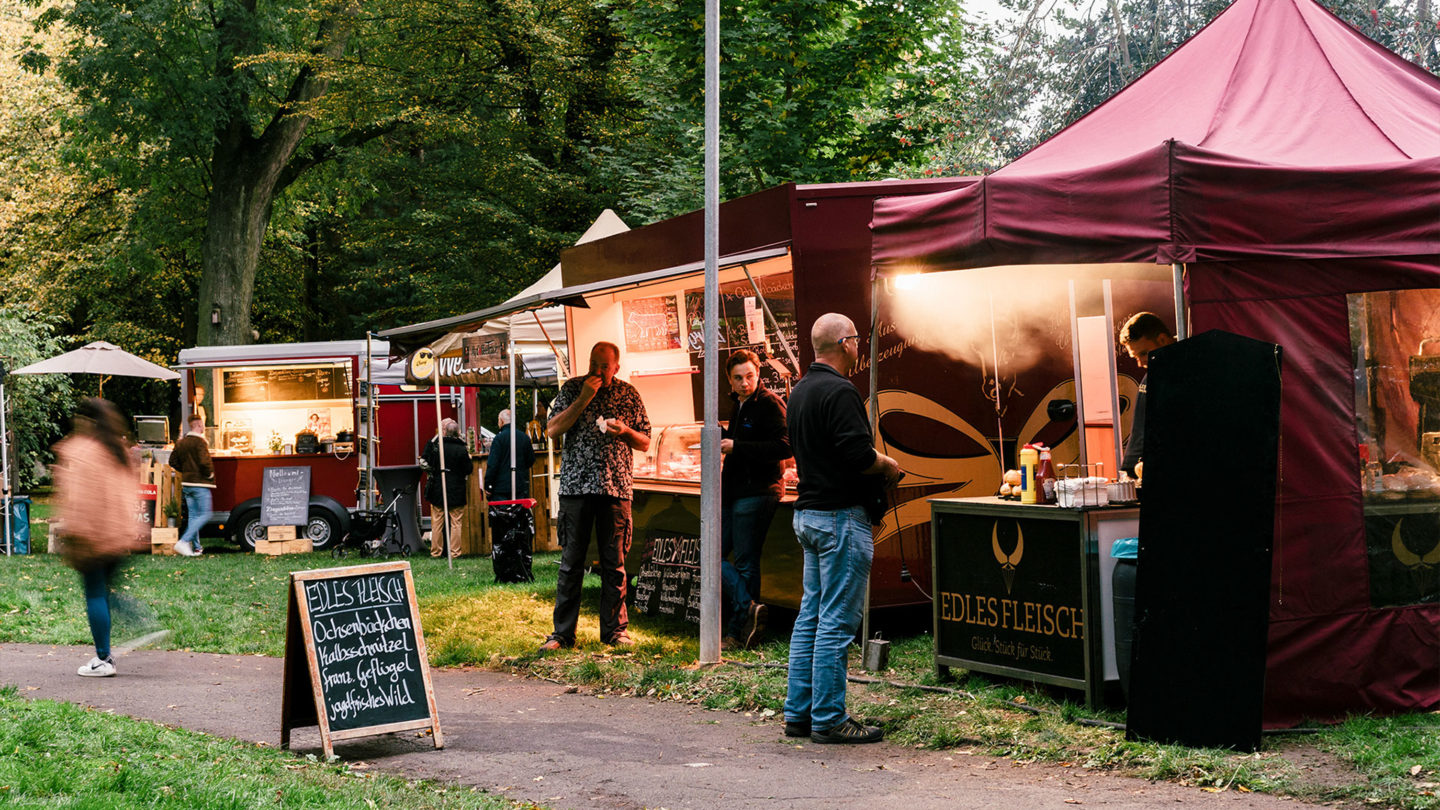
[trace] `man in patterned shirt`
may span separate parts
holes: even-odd
[[[602,585],[599,616],[600,636],[609,645],[626,646],[634,644],[627,631],[625,555],[633,538],[631,517],[633,450],[644,452],[649,449],[651,428],[643,402],[633,386],[615,377],[619,369],[619,347],[611,343],[598,341],[591,350],[588,375],[566,381],[552,405],[546,431],[552,439],[564,435],[560,488],[559,539],[563,549],[558,576],[553,632],[540,648],[545,652],[575,645],[583,578],[592,527],[597,541]]]

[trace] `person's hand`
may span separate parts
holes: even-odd
[[[579,394],[579,400],[583,403],[589,403],[595,396],[603,384],[603,378],[598,375],[589,375],[583,379],[581,388]]]
[[[720,451],[723,455],[731,453],[734,447],[734,440],[726,438],[728,439],[722,439],[720,445]]]
[[[884,477],[886,487],[893,487],[898,484],[905,474],[895,459],[887,457],[882,473]]]
[[[614,436],[621,436],[628,430],[628,426],[622,421],[615,418],[611,418],[606,421],[605,435]]]

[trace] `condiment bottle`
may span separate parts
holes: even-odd
[[[1043,445],[1038,445],[1039,460],[1036,475],[1039,486],[1039,502],[1047,504],[1052,504],[1056,502],[1055,486],[1056,478],[1053,470],[1051,449]]]
[[[1027,444],[1021,450],[1019,456],[1022,477],[1020,499],[1022,504],[1036,504],[1039,485],[1036,475],[1039,458],[1039,452],[1033,444]]]

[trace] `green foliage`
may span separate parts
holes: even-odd
[[[908,122],[960,68],[959,6],[950,0],[923,0],[906,3],[868,3],[855,0],[786,0],[756,4],[732,0],[721,4],[720,195],[724,200],[786,182],[838,182],[881,179],[917,160],[938,119]],[[629,63],[615,75],[639,107],[626,142],[616,147],[598,144],[603,176],[626,200],[626,211],[646,221],[697,208],[702,204],[704,4],[698,0],[640,0],[609,5],[624,36]]]
[[[36,468],[54,461],[49,447],[60,438],[59,428],[73,408],[73,398],[69,377],[65,375],[9,375],[3,380],[7,407],[6,426],[13,434],[16,452],[16,483],[20,492],[29,490],[38,480]],[[30,308],[13,305],[0,305],[0,361],[9,371],[61,353],[61,346],[55,335],[55,321]]]
[[[261,341],[354,338],[364,331],[491,305],[538,277],[602,206],[585,149],[616,129],[603,123],[618,108],[607,78],[616,45],[607,12],[576,0],[434,3],[415,0],[370,8],[311,2],[202,4],[172,0],[54,6],[27,0],[37,30],[14,40],[24,66],[44,74],[24,77],[65,102],[45,108],[49,164],[30,166],[63,192],[28,205],[13,256],[29,258],[49,247],[53,272],[30,276],[12,294],[66,316],[68,332],[97,336],[104,331],[124,333],[126,349],[169,354],[208,337],[210,296],[225,307],[222,330],[249,341],[252,322]],[[241,231],[229,230],[238,197],[269,201]],[[0,273],[19,277],[20,267],[7,267],[0,253]],[[217,298],[234,286],[237,303]]]

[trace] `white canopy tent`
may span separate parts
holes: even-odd
[[[106,341],[95,341],[72,351],[16,369],[10,374],[23,375],[66,373],[100,374],[99,392],[103,397],[103,383],[108,376],[123,376],[169,380],[180,379],[178,373],[127,352]],[[8,556],[13,549],[11,519],[13,495],[11,488],[10,452],[6,422],[6,408],[3,375],[0,375],[0,517],[4,522],[3,536],[5,552]]]
[[[447,332],[428,346],[435,356],[456,351],[467,336],[508,334],[516,356],[520,381],[547,384],[558,383],[570,375],[567,341],[565,307],[560,304],[547,307],[498,316],[483,323],[473,330]],[[613,210],[605,209],[575,243],[582,244],[630,230]],[[535,297],[564,287],[561,277],[561,264],[556,264],[548,273],[507,300],[499,309],[512,302]]]

